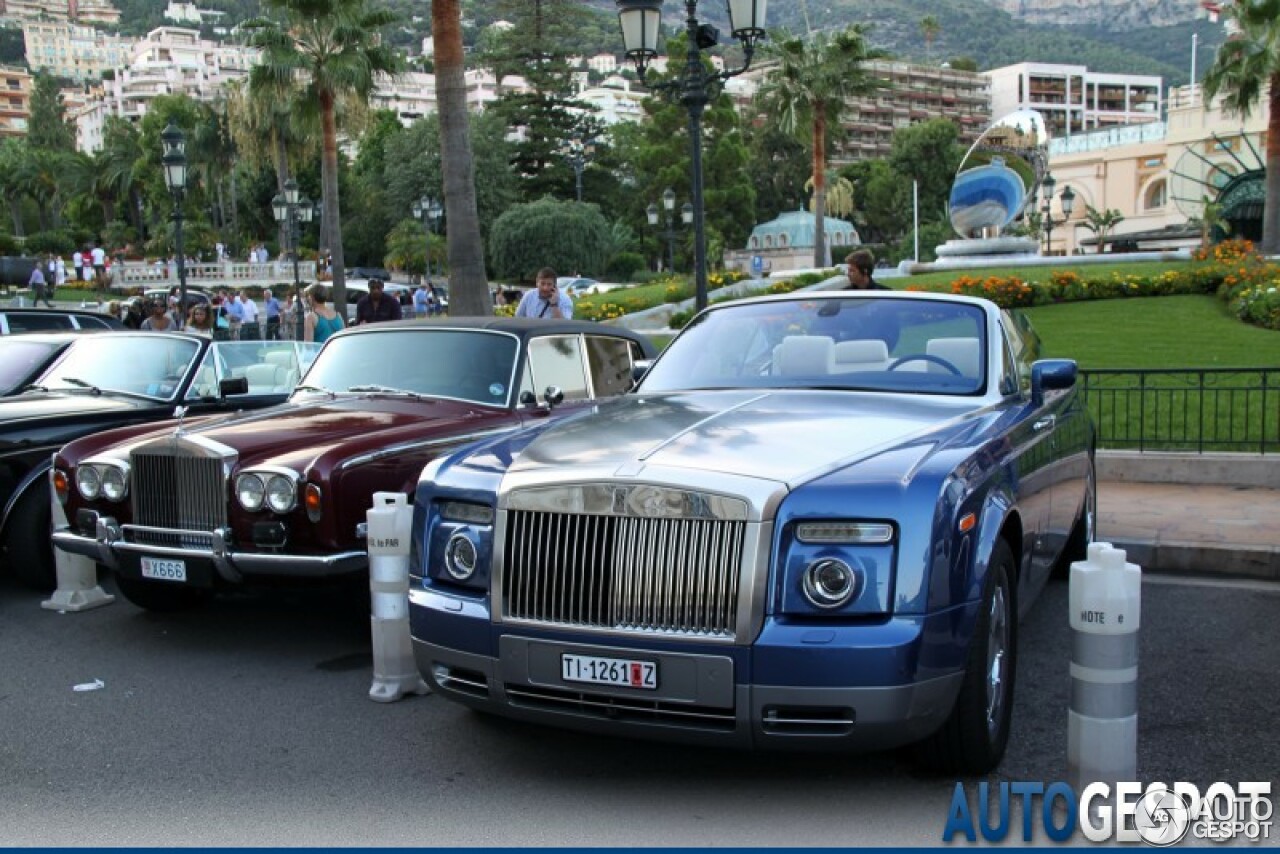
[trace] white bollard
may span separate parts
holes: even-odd
[[[374,679],[369,694],[370,699],[379,702],[394,702],[409,693],[424,694],[431,690],[421,678],[413,655],[408,612],[408,577],[412,510],[402,493],[379,492],[373,495],[373,506],[367,513],[367,544],[369,559],[371,602],[371,622]]]
[[[1138,665],[1141,589],[1141,569],[1126,560],[1126,553],[1104,542],[1089,545],[1087,560],[1072,563],[1069,582],[1070,622],[1072,631],[1071,696],[1068,718],[1068,778],[1077,793],[1092,782],[1137,781]]]
[[[115,597],[104,592],[97,582],[97,568],[95,563],[85,556],[66,553],[53,547],[55,562],[56,588],[50,599],[41,602],[41,608],[63,612],[77,612],[110,604],[115,601]],[[52,524],[54,528],[65,527],[68,523],[63,508],[50,487]]]

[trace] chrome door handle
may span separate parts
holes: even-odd
[[[1049,415],[1034,422],[1033,427],[1034,431],[1039,432],[1052,427],[1056,424],[1056,415]]]

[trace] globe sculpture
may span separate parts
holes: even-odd
[[[1002,231],[1016,221],[1034,198],[1036,190],[1047,168],[1048,133],[1042,116],[1034,110],[1019,110],[1005,116],[990,125],[968,151],[962,161],[951,190],[948,207],[950,223],[960,239],[949,241],[936,249],[939,257],[1032,254],[1036,252],[1035,239],[1002,235]]]

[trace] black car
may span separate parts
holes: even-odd
[[[8,335],[35,332],[50,332],[74,330],[101,330],[126,328],[119,319],[97,311],[83,309],[8,307],[0,309],[0,335]]]
[[[48,472],[53,452],[76,438],[112,429],[182,416],[188,418],[266,407],[285,401],[320,345],[270,341],[215,342],[188,333],[126,332],[103,335],[82,335],[22,394],[0,399],[0,536],[11,572],[22,582],[41,589],[53,586],[53,556],[49,540],[51,512]]]
[[[69,332],[40,334],[36,333],[11,336],[0,336],[0,398],[22,393],[28,385],[36,381],[62,354],[73,342],[90,330],[82,332]]]

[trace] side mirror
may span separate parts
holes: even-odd
[[[537,402],[536,396],[532,391],[526,390],[519,394],[518,403],[523,406],[535,406]]]
[[[653,359],[643,359],[634,361],[632,372],[633,385],[638,384],[643,378],[652,365],[654,361]]]
[[[247,394],[249,390],[249,386],[247,378],[243,377],[222,379],[219,383],[219,397],[224,398],[235,395]]]
[[[561,404],[564,399],[563,391],[557,386],[552,385],[547,387],[544,393],[544,400],[549,409],[551,409]]]
[[[1039,404],[1043,400],[1044,391],[1068,389],[1075,385],[1078,373],[1078,366],[1074,360],[1062,359],[1047,359],[1036,361],[1032,366],[1032,378],[1031,382],[1033,403]]]

